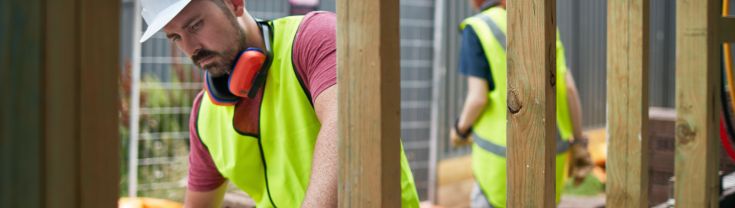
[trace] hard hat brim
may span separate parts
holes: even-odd
[[[146,30],[142,36],[140,42],[143,43],[164,27],[179,13],[190,3],[190,0],[183,0],[175,3],[164,10],[157,15],[154,19],[148,26]]]

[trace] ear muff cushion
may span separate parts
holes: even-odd
[[[230,93],[227,86],[228,82],[229,76],[215,77],[210,76],[208,72],[205,72],[205,88],[207,91],[210,99],[214,104],[221,105],[234,105],[240,99],[232,93]]]
[[[262,69],[263,65],[266,61],[267,57],[260,49],[254,48],[249,48],[242,53],[237,60],[229,79],[229,92],[239,97],[247,97],[255,82],[258,72]]]

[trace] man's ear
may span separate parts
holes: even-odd
[[[234,11],[236,17],[239,17],[243,15],[244,13],[244,9],[245,5],[244,0],[224,0],[230,3],[233,7]]]

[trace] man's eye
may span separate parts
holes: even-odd
[[[190,30],[192,31],[190,32],[195,32],[199,30],[201,27],[203,23],[203,21],[199,20],[201,21],[196,22],[195,24],[191,26]]]

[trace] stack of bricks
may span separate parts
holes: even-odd
[[[649,111],[649,133],[650,143],[649,160],[650,158],[649,167],[650,178],[649,183],[649,205],[654,205],[663,203],[673,196],[674,157],[675,149],[675,140],[674,136],[675,128],[676,113],[674,109],[652,107]],[[720,167],[721,173],[726,174],[735,171],[735,163],[726,154],[724,149],[720,149]]]

